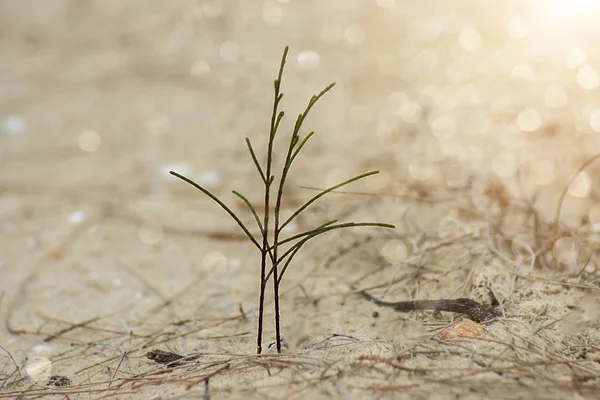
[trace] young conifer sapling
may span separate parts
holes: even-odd
[[[171,174],[188,183],[212,199],[232,217],[260,253],[260,270],[256,344],[257,355],[262,353],[263,318],[264,312],[265,292],[270,279],[273,283],[276,345],[278,353],[282,350],[281,323],[279,291],[282,280],[292,260],[306,242],[324,233],[343,228],[363,226],[394,228],[393,225],[374,222],[354,222],[340,223],[336,220],[328,221],[317,227],[286,238],[281,237],[284,228],[297,218],[300,214],[316,201],[328,193],[356,181],[378,173],[380,171],[373,171],[361,174],[321,191],[301,206],[286,219],[282,220],[280,212],[284,191],[284,186],[294,160],[315,132],[308,132],[304,137],[300,137],[301,131],[305,118],[318,100],[334,87],[335,83],[328,85],[319,94],[312,96],[304,110],[296,119],[278,181],[272,172],[274,144],[284,113],[278,109],[282,99],[281,84],[288,51],[287,46],[283,53],[277,78],[274,82],[274,98],[265,163],[261,164],[252,145],[250,139],[246,138],[248,150],[264,187],[264,212],[261,217],[248,199],[234,189],[233,194],[241,199],[254,217],[260,237],[256,238],[236,214],[224,203],[209,191],[192,180],[174,171],[170,171]],[[271,196],[273,186],[276,186],[273,200]]]

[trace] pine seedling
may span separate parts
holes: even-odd
[[[243,201],[256,221],[260,237],[256,238],[236,214],[224,203],[209,191],[190,179],[174,171],[170,171],[171,174],[188,183],[212,199],[232,217],[260,253],[261,257],[260,266],[259,295],[257,321],[256,348],[257,354],[262,354],[262,342],[265,293],[268,282],[272,278],[273,285],[276,343],[277,351],[281,352],[281,335],[279,297],[279,290],[282,280],[291,262],[301,248],[310,240],[324,233],[344,228],[364,226],[390,228],[395,228],[389,224],[373,222],[354,222],[340,223],[336,220],[328,221],[313,229],[285,238],[280,237],[283,230],[313,203],[325,195],[348,184],[378,173],[380,171],[373,171],[358,175],[338,184],[321,191],[301,206],[286,219],[282,221],[280,212],[284,191],[284,186],[294,160],[315,132],[310,132],[301,139],[300,134],[305,119],[316,102],[333,88],[336,83],[331,83],[318,94],[313,96],[303,112],[299,114],[294,125],[286,155],[276,189],[274,203],[272,208],[271,190],[275,182],[275,175],[272,174],[274,143],[285,112],[278,110],[282,99],[281,84],[288,51],[287,46],[283,53],[277,78],[274,82],[274,99],[269,132],[269,137],[264,168],[260,163],[250,140],[246,138],[247,147],[264,187],[264,213],[261,218],[249,200],[235,189],[232,193]]]

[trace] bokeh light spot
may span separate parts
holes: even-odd
[[[450,138],[455,135],[457,128],[454,119],[448,116],[441,116],[434,119],[431,123],[431,129],[434,136],[440,140],[446,140]]]
[[[592,182],[589,176],[586,171],[580,171],[574,179],[569,187],[568,192],[571,196],[582,198],[586,197],[590,194]]]
[[[568,264],[572,264],[576,262],[578,257],[579,249],[577,242],[570,237],[562,237],[555,241],[553,248],[553,254],[556,260],[562,263]]]
[[[413,101],[407,100],[400,107],[397,111],[397,115],[398,115],[406,122],[412,124],[419,122],[422,116],[422,108],[419,103]]]
[[[515,66],[514,66],[511,72],[511,77],[524,80],[524,81],[533,82],[535,79],[535,75],[531,68],[528,65],[524,64],[519,64]]]
[[[530,29],[529,25],[525,19],[521,16],[513,16],[509,21],[507,25],[507,30],[510,36],[514,38],[522,38],[526,37],[529,33]]]
[[[364,42],[366,37],[366,33],[364,29],[357,24],[353,24],[348,26],[345,30],[344,35],[347,42],[352,45],[358,45]]]
[[[480,34],[474,27],[467,26],[462,29],[459,35],[459,43],[466,51],[470,53],[474,53],[480,50],[482,43],[482,39]]]
[[[599,133],[600,133],[600,109],[599,109],[595,111],[590,115],[589,122],[590,126],[594,132]]]
[[[596,70],[587,64],[586,66],[580,68],[577,74],[577,82],[583,89],[590,90],[596,89],[600,83],[600,79]]]
[[[80,224],[86,220],[87,216],[86,212],[85,211],[77,210],[79,211],[74,211],[68,214],[67,218],[69,222],[70,223],[74,225]]]
[[[566,56],[565,60],[566,64],[569,69],[576,69],[582,67],[586,63],[588,58],[586,53],[580,49],[572,49]]]
[[[595,272],[596,272],[597,268],[596,264],[594,262],[590,261],[586,267],[584,269],[586,273],[591,274]]]
[[[299,66],[304,69],[309,70],[315,69],[319,65],[320,59],[319,55],[316,51],[310,50],[301,51],[298,55],[297,60]]]
[[[213,170],[209,170],[197,175],[196,182],[200,185],[207,188],[213,188],[221,183],[221,174],[217,171]]]
[[[173,163],[165,163],[159,167],[159,172],[162,177],[167,180],[174,181],[178,181],[180,179],[170,174],[170,171],[173,171],[185,176],[189,176],[191,172],[191,168],[190,168],[189,164],[182,162],[177,162]]]
[[[553,108],[560,108],[566,106],[568,103],[568,98],[566,93],[561,86],[549,86],[544,93],[544,101],[547,106]]]
[[[209,270],[217,272],[225,272],[224,270],[227,265],[227,258],[222,252],[218,251],[211,251],[204,256],[202,260],[202,267]]]
[[[384,258],[384,259],[390,263],[398,263],[407,258],[408,250],[406,244],[400,240],[396,239],[393,239],[386,242],[381,249],[380,253]]]
[[[210,65],[205,61],[200,60],[196,61],[190,66],[190,71],[189,69],[190,76],[195,78],[203,76],[209,74],[211,71]]]
[[[32,381],[36,383],[36,384],[45,385],[50,378],[52,373],[52,362],[48,358],[42,357],[34,357],[26,362],[24,367],[25,371]]]
[[[239,45],[235,42],[231,41],[228,41],[220,45],[220,52],[221,58],[226,62],[233,63],[239,60],[240,54],[240,49]]]
[[[79,134],[78,139],[77,137],[78,144],[81,150],[88,152],[92,152],[97,151],[101,144],[101,137],[96,131],[92,130],[85,130]]]
[[[269,26],[274,26],[278,25],[281,21],[283,13],[282,7],[275,3],[271,2],[264,2],[262,9],[262,18],[265,23]]]
[[[518,115],[517,120],[517,124],[520,129],[527,132],[531,132],[535,131],[540,128],[541,124],[541,118],[539,113],[536,109],[532,108],[528,108],[521,111]]]
[[[16,115],[12,115],[5,117],[2,121],[2,129],[6,134],[11,135],[18,135],[22,134],[26,131],[27,125],[26,121],[23,117]]]

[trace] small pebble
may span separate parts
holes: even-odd
[[[446,340],[452,340],[468,338],[474,338],[479,336],[485,333],[485,328],[479,324],[469,319],[464,319],[454,323],[448,327],[441,331],[439,335],[441,339]]]

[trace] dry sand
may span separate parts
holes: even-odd
[[[598,237],[598,165],[592,161],[580,175],[572,175],[600,149],[597,32],[585,26],[592,11],[560,17],[518,2],[447,1],[151,1],[1,0],[0,13],[0,398],[78,399],[365,398],[542,398],[596,398],[600,387]],[[294,228],[297,233],[331,219],[396,223],[395,231],[360,228],[322,236],[307,246],[291,266],[282,288],[282,327],[287,351],[254,357],[259,255],[217,205],[166,173],[170,168],[200,181],[241,213],[244,209],[229,191],[237,189],[259,205],[262,191],[243,140],[247,135],[264,155],[272,98],[272,84],[284,45],[292,46],[283,85],[286,114],[278,154],[296,113],[331,80],[338,83],[307,118],[307,129],[317,130],[290,176],[285,214],[315,194],[302,186],[324,187],[374,168],[383,173],[346,189],[359,194],[333,194],[304,213]],[[456,341],[440,340],[439,332],[461,316],[435,312],[399,313],[364,301],[349,286],[354,285],[388,301],[468,297],[487,304],[497,299],[504,317],[486,322],[483,336]],[[189,357],[168,367],[145,356],[156,349]],[[273,342],[272,303],[268,292],[264,346]]]

